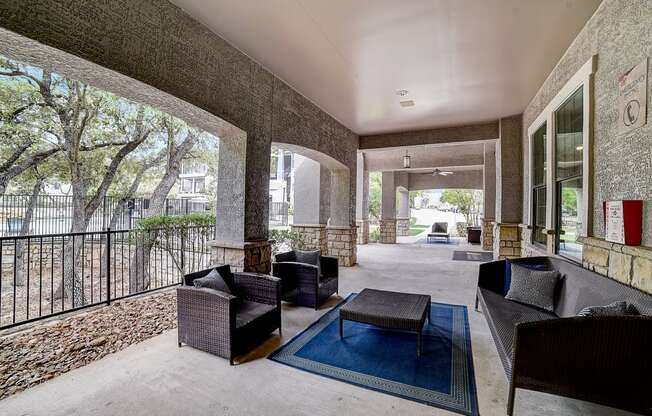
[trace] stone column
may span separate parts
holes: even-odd
[[[495,156],[496,160],[496,199],[495,210],[496,222],[494,226],[494,256],[498,259],[519,257],[521,244],[521,229],[519,225],[522,220],[522,115],[517,115],[508,118],[504,118],[499,120],[499,138],[496,144]]]
[[[493,250],[493,231],[495,220],[496,198],[496,148],[495,143],[484,143],[483,189],[483,208],[484,210],[482,222],[482,246],[483,250]]]
[[[327,255],[327,237],[326,226],[330,212],[330,171],[311,159],[295,154],[294,193],[294,212],[292,230],[300,235],[303,243],[302,248],[306,250],[318,250]]]
[[[397,214],[396,218],[397,236],[408,236],[409,234],[410,211],[409,206],[409,194],[408,190],[400,186],[397,191]]]
[[[331,171],[330,200],[330,217],[327,229],[328,239],[327,243],[328,249],[328,255],[337,257],[339,261],[339,265],[347,267],[355,264],[357,260],[357,230],[356,226],[352,224],[350,205],[351,201],[350,194],[350,174],[349,170],[342,169]]]
[[[357,237],[357,244],[368,244],[369,224],[368,216],[369,212],[368,207],[369,177],[369,173],[366,169],[364,153],[358,151],[357,158],[356,189],[356,215]]]
[[[382,172],[382,179],[381,211],[380,230],[380,243],[388,244],[392,244],[396,243],[396,189],[394,172]]]
[[[217,182],[216,227],[215,239],[209,243],[212,247],[211,262],[214,265],[230,264],[234,271],[252,271],[266,273],[271,272],[271,245],[267,238],[269,169],[270,147],[266,152],[259,152],[249,158],[252,152],[248,153],[250,140],[241,135],[220,137]],[[249,181],[251,176],[257,176],[261,163],[267,174],[266,181]],[[268,161],[265,165],[263,157]],[[257,192],[252,191],[258,186]]]

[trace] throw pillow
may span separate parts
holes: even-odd
[[[634,315],[638,314],[638,310],[632,305],[629,305],[629,308],[625,301],[616,301],[612,303],[604,306],[592,306],[583,308],[578,314],[578,316],[615,316]]]
[[[296,262],[301,263],[310,264],[314,265],[319,266],[320,260],[320,250],[312,251],[304,251],[296,250],[295,253],[296,258]]]
[[[526,304],[550,311],[554,310],[554,296],[559,274],[557,271],[544,271],[534,270],[515,264],[511,264],[511,284],[508,292],[505,298],[511,300]]]
[[[505,265],[505,275],[503,291],[502,295],[504,296],[508,293],[511,283],[511,265],[512,263],[508,260],[506,260]],[[534,270],[547,270],[547,265],[543,264],[519,264],[519,266]]]
[[[203,277],[195,279],[193,282],[194,286],[200,288],[209,288],[215,290],[221,291],[229,294],[233,294],[230,289],[224,280],[217,271],[213,268],[208,274]]]
[[[233,274],[230,269],[230,265],[226,264],[215,268],[215,270],[222,278],[228,287],[230,291],[230,293],[236,296],[240,297],[242,294],[240,289],[235,282],[235,278]]]

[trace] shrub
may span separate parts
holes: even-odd
[[[270,229],[270,239],[274,241],[272,245],[272,253],[275,254],[295,249],[300,250],[305,249],[305,243],[299,233],[285,229]]]

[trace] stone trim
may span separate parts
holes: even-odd
[[[482,225],[481,223],[482,231],[482,250],[493,250],[494,234],[493,236],[494,230],[494,226],[495,220],[488,218],[486,219],[482,219]]]
[[[582,266],[586,268],[646,292],[652,294],[652,248],[643,246],[628,246],[617,243],[612,243],[600,238],[590,237],[585,237],[580,240],[584,244]]]
[[[406,218],[397,218],[396,221],[396,232],[397,236],[409,236],[409,234],[410,218],[408,217]]]
[[[337,257],[340,266],[347,267],[354,266],[357,262],[357,246],[356,242],[357,238],[357,226],[344,227],[338,226],[330,227],[330,226],[326,228],[327,234],[327,245],[328,255],[331,256]]]
[[[308,250],[320,250],[322,254],[327,255],[328,251],[327,236],[326,225],[322,224],[291,224],[291,230],[296,233],[299,234],[303,242],[303,249]]]
[[[229,264],[233,271],[237,271],[256,272],[268,274],[271,272],[271,256],[272,250],[271,248],[272,240],[262,240],[260,241],[244,242],[212,241],[208,243],[211,248],[211,265],[215,266]]]
[[[365,219],[365,220],[356,220],[357,232],[357,244],[362,245],[368,244],[369,240],[369,220]]]
[[[396,219],[381,219],[379,223],[379,231],[380,233],[379,242],[385,244],[396,244]]]

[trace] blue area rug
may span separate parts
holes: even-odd
[[[417,334],[385,330],[372,326],[344,320],[344,338],[340,340],[338,330],[339,308],[342,302],[269,356],[269,359],[306,371],[359,386],[466,415],[478,416],[478,409],[467,311],[466,306],[432,303],[431,322],[424,327],[422,357],[416,357]],[[351,294],[345,301],[356,295]]]

